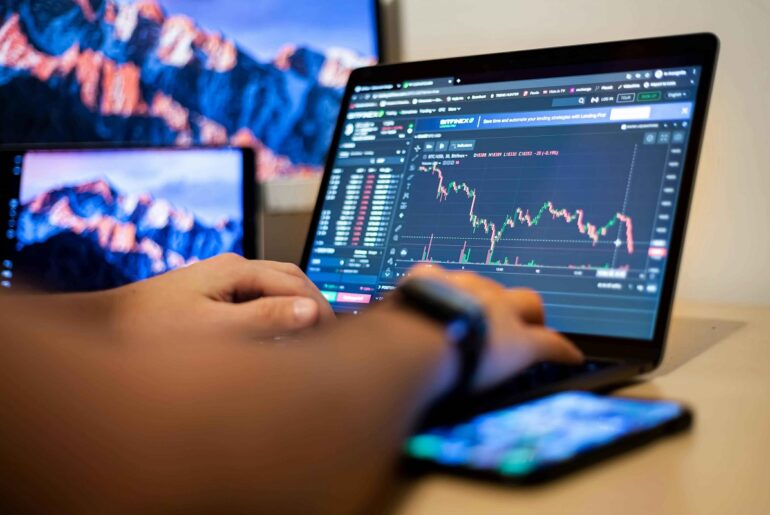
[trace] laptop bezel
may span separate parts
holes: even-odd
[[[316,204],[312,217],[301,261],[301,268],[306,271],[338,146],[351,96],[356,85],[423,79],[448,76],[472,75],[480,81],[511,80],[554,77],[581,74],[600,73],[650,67],[701,66],[701,72],[691,124],[690,137],[682,169],[681,184],[673,224],[653,336],[648,340],[581,334],[567,334],[587,355],[645,362],[644,370],[655,368],[660,362],[664,352],[686,229],[713,81],[719,45],[718,37],[710,32],[693,34],[560,47],[375,66],[353,70],[344,93],[342,105],[327,158]]]

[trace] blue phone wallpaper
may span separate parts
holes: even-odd
[[[413,459],[437,463],[445,466],[494,471],[504,476],[515,477],[525,476],[540,468],[566,461],[581,453],[610,443],[630,434],[646,430],[676,418],[682,413],[682,407],[675,402],[608,397],[585,392],[564,392],[508,408],[487,413],[455,426],[435,428],[412,436],[406,443],[406,454]]]

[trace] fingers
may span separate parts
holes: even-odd
[[[515,311],[527,324],[544,325],[545,318],[542,300],[539,294],[532,290],[526,289],[516,289],[514,290],[508,290],[504,292],[507,305]]]
[[[406,280],[412,276],[422,276],[442,278],[446,278],[450,276],[450,272],[447,270],[437,265],[418,264],[410,269],[408,276],[403,279]]]
[[[292,263],[281,262],[266,260],[260,260],[259,263],[264,266],[292,275],[302,278],[306,278],[306,276],[300,267]]]
[[[256,338],[277,336],[298,331],[312,327],[319,322],[321,312],[318,305],[314,300],[304,297],[289,296],[285,297],[264,297],[235,306],[239,320],[246,333]]]
[[[490,345],[479,376],[479,386],[488,386],[537,362],[544,361],[551,361],[569,364],[580,364],[583,360],[583,355],[565,336],[544,327],[544,311],[541,298],[536,292],[526,289],[507,289],[494,281],[470,272],[451,272],[434,265],[422,265],[412,269],[410,275],[432,278],[444,282],[472,295],[484,306],[490,331]]]
[[[289,263],[265,260],[258,261],[263,266],[297,277],[302,280],[311,290],[315,298],[322,300],[319,304],[321,321],[333,320],[335,316],[331,306],[314,283],[310,280],[300,267],[293,263]]]
[[[281,269],[276,267],[264,266],[255,261],[246,261],[234,278],[234,282],[230,285],[236,293],[238,298],[247,301],[260,297],[283,296],[302,296],[312,300],[317,304],[319,320],[323,322],[333,320],[335,316],[329,303],[313,283],[296,267],[292,268],[285,267]],[[299,271],[298,275],[294,270]]]
[[[584,359],[582,352],[569,340],[558,332],[543,327],[529,326],[526,337],[532,344],[535,352],[534,361],[551,361],[568,364],[576,365],[582,363]]]
[[[305,297],[314,301],[317,306],[318,316],[321,321],[328,321],[334,319],[334,314],[328,302],[317,288],[297,266],[285,263],[254,261],[232,255],[222,255],[208,261],[209,265],[218,271],[207,288],[212,288],[213,296],[219,300],[234,302],[246,302],[263,297],[281,296],[286,297]]]
[[[452,285],[469,293],[485,304],[494,300],[495,295],[500,294],[506,290],[498,283],[474,273],[468,272],[450,272],[439,267],[425,265],[421,265],[410,270],[410,275],[438,279],[448,284]]]
[[[521,288],[513,289],[506,289],[498,283],[492,280],[471,272],[450,272],[442,268],[431,265],[419,265],[410,271],[410,275],[429,277],[443,280],[474,295],[484,304],[489,306],[503,304],[511,313],[515,313],[527,323],[540,325],[544,323],[544,311],[540,296],[533,290]]]

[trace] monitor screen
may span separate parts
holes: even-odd
[[[98,142],[152,145],[221,145],[250,146],[257,150],[261,179],[313,175],[321,170],[339,108],[343,89],[352,68],[375,63],[378,56],[376,6],[375,0],[296,0],[290,3],[272,1],[232,0],[213,2],[190,0],[59,0],[47,2],[20,0],[0,4],[0,119],[0,143],[69,143]]]
[[[448,77],[388,84],[360,84],[354,88],[320,207],[318,222],[307,262],[307,273],[339,311],[354,311],[380,298],[416,263],[436,263],[451,269],[476,271],[510,287],[530,287],[543,294],[548,324],[564,332],[650,340],[653,334],[683,166],[700,72],[698,65],[673,68],[637,68],[607,73],[489,82],[472,77]]]
[[[37,287],[58,291],[85,291],[105,289],[148,278],[226,252],[244,254],[244,180],[254,180],[245,168],[243,150],[232,148],[154,149],[3,151],[3,206],[6,217],[2,265],[2,287],[9,287],[18,279]]]

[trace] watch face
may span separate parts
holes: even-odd
[[[464,395],[471,389],[486,341],[486,326],[483,306],[472,296],[447,284],[431,278],[414,277],[403,283],[398,289],[404,302],[425,315],[446,325],[446,337],[457,348],[460,361],[458,377],[453,387],[445,397],[443,402]]]
[[[480,303],[472,296],[456,288],[435,279],[422,277],[415,277],[408,280],[399,287],[399,291],[410,303],[414,304],[428,315],[444,323],[448,323],[460,319],[465,320],[470,323],[475,323],[484,319],[484,310]]]

